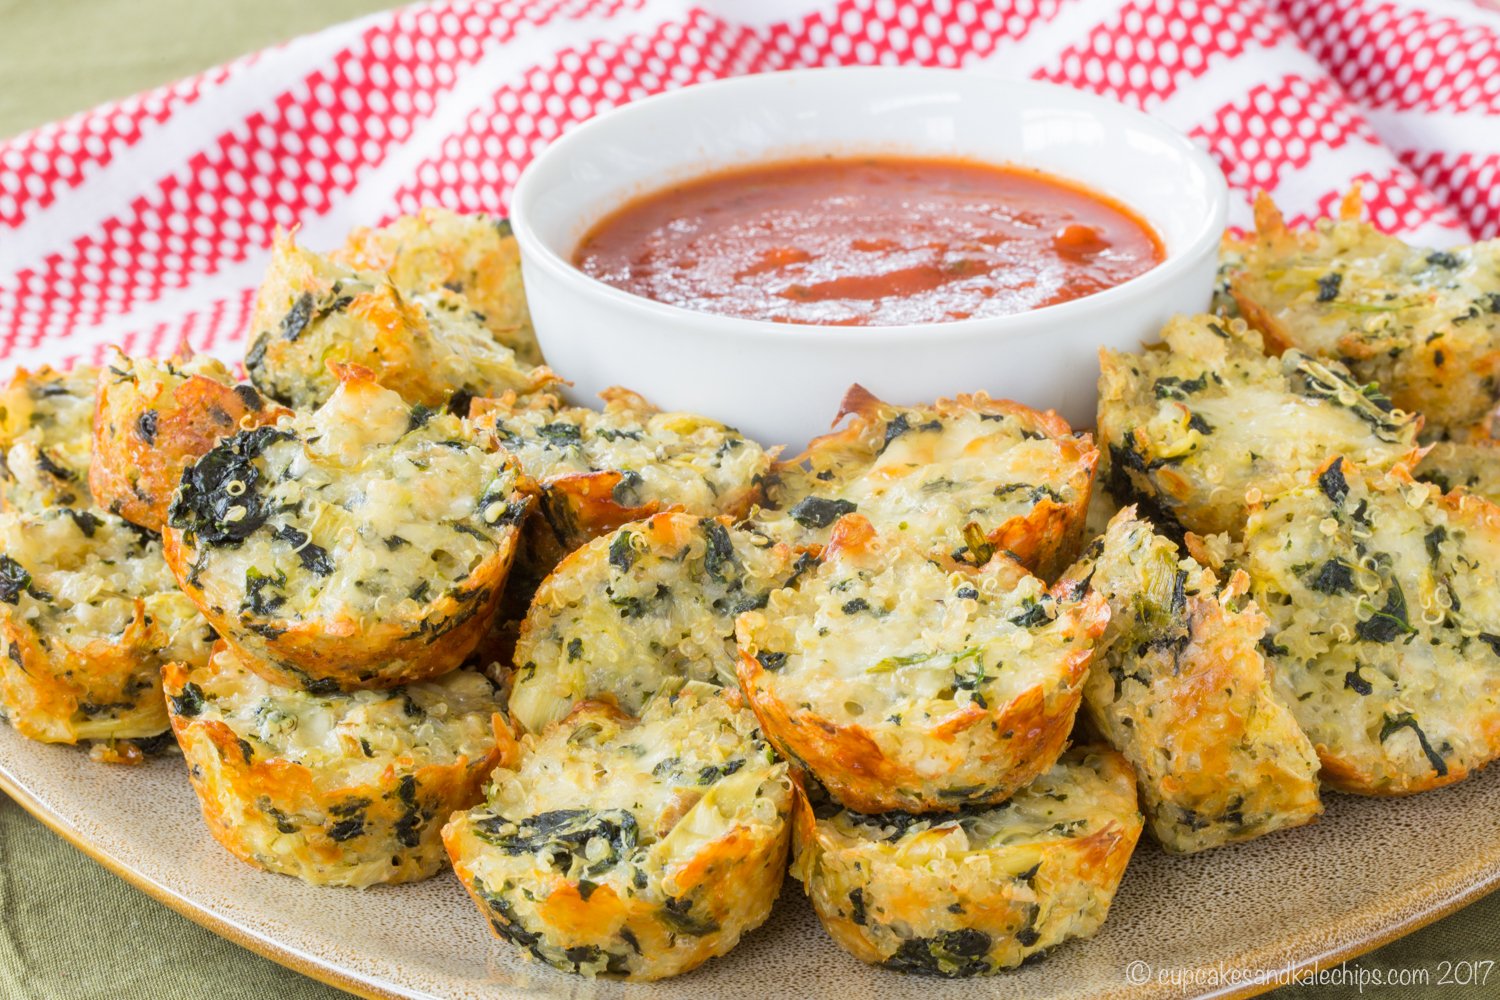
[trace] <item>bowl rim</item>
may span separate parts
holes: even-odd
[[[828,339],[830,325],[774,321],[699,311],[628,292],[585,273],[541,239],[532,227],[528,207],[543,170],[600,131],[674,103],[700,99],[704,92],[791,86],[800,81],[881,76],[941,81],[972,86],[977,79],[1014,95],[1045,96],[1050,102],[1062,99],[1098,116],[1121,118],[1152,131],[1182,154],[1190,170],[1206,182],[1208,207],[1198,226],[1175,252],[1167,251],[1160,264],[1124,282],[1087,296],[1011,314],[934,323],[859,326],[857,345],[910,341],[914,336],[959,340],[978,335],[993,337],[1021,335],[1105,310],[1123,299],[1149,295],[1176,279],[1208,253],[1216,253],[1224,234],[1228,210],[1228,186],[1221,170],[1205,150],[1160,117],[1088,92],[1054,84],[1009,78],[979,69],[922,67],[852,66],[773,71],[724,78],[676,88],[623,104],[589,119],[556,138],[524,168],[512,191],[508,217],[522,253],[523,272],[528,259],[582,292],[661,323],[663,329],[691,322],[695,333],[735,340],[774,340],[791,343]],[[1124,199],[1112,196],[1155,228],[1156,223]],[[1065,180],[1069,178],[1044,170],[1040,172]]]

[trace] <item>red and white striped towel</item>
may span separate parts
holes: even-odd
[[[196,348],[236,356],[274,227],[302,224],[305,243],[331,247],[354,225],[376,223],[431,202],[459,210],[503,213],[517,174],[538,150],[567,128],[605,109],[661,90],[730,75],[821,65],[900,63],[953,67],[1075,86],[1154,112],[1201,141],[1222,165],[1236,197],[1231,223],[1245,225],[1254,191],[1268,189],[1294,220],[1324,213],[1358,180],[1376,225],[1437,246],[1500,234],[1500,16],[1491,0],[701,0],[458,0],[414,6],[356,21],[256,54],[188,80],[75,116],[0,144],[0,353],[10,366],[97,360],[111,342],[142,352],[168,352],[185,334]]]

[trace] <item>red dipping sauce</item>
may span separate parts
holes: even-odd
[[[1103,196],[1037,172],[961,160],[892,157],[828,158],[747,167],[706,176],[644,196],[604,218],[584,238],[573,255],[576,266],[595,278],[639,296],[703,312],[787,323],[884,326],[952,321],[1017,313],[1097,293],[1146,272],[1165,258],[1157,235],[1128,209]]]

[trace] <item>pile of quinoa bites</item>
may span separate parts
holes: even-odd
[[[1101,927],[1143,830],[1171,854],[1217,849],[1317,820],[1325,792],[1404,795],[1459,781],[1500,755],[1500,425],[1500,253],[1490,244],[1439,252],[1408,247],[1362,223],[1354,196],[1340,217],[1296,232],[1263,200],[1253,235],[1227,242],[1215,313],[1175,318],[1141,353],[1102,352],[1096,430],[983,393],[896,405],[853,385],[830,432],[790,459],[708,416],[662,410],[622,387],[593,407],[570,404],[533,336],[507,223],[428,208],[319,254],[279,235],[248,333],[244,372],[185,350],[166,360],[110,353],[98,367],[17,372],[0,395],[0,709],[16,732],[121,765],[179,749],[211,835],[244,862],[326,887],[424,880],[451,866],[494,934],[520,953],[581,976],[664,979],[726,953],[769,917],[789,871],[840,948],[889,970],[953,977],[999,973]]]

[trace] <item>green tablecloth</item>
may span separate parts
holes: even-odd
[[[16,1000],[161,1000],[212,995],[217,1000],[326,1000],[344,995],[217,938],[133,889],[60,840],[0,795],[0,997]],[[388,6],[375,0],[0,0],[0,136],[10,135],[108,99],[122,96],[196,71],[283,38]],[[1500,996],[1500,968],[1490,972],[1487,989],[1439,984],[1443,963],[1500,961],[1500,893],[1351,964],[1362,969],[1425,969],[1432,983],[1426,987],[1364,988],[1363,996],[1420,997]],[[1278,990],[1277,999],[1361,996],[1355,987],[1304,986]]]

